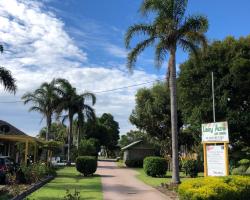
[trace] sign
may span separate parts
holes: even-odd
[[[207,175],[210,176],[226,176],[226,169],[225,152],[224,145],[208,145],[206,146],[207,154]]]
[[[226,122],[216,122],[218,123],[214,123],[202,124],[202,142],[229,142],[228,129],[228,123]]]

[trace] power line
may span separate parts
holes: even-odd
[[[107,90],[100,91],[94,92],[92,93],[97,94],[103,93],[110,92],[111,92],[124,89],[135,87],[148,84],[151,83],[152,83],[164,80],[165,79],[156,79],[156,80],[145,82],[137,84],[135,84],[127,86],[116,88],[111,89]],[[21,103],[25,101],[21,100],[17,100],[15,101],[0,101],[1,104],[14,103]]]

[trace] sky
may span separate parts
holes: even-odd
[[[152,47],[141,54],[132,74],[126,69],[126,59],[127,51],[124,46],[124,34],[129,26],[137,23],[150,21],[150,19],[141,16],[138,11],[142,0],[62,0],[0,0],[0,43],[4,45],[5,51],[0,57],[0,65],[10,70],[17,81],[18,91],[15,95],[5,92],[0,85],[0,119],[8,122],[30,135],[35,136],[45,124],[40,114],[28,111],[30,104],[26,105],[19,101],[22,95],[27,92],[34,91],[43,82],[49,82],[54,78],[65,78],[69,80],[79,93],[90,91],[96,93],[97,102],[94,107],[98,116],[104,113],[111,113],[120,126],[120,133],[124,134],[131,129],[136,129],[129,122],[129,117],[135,105],[135,95],[137,90],[142,87],[151,87],[153,81],[164,78],[166,71],[166,62],[160,70],[154,68],[153,51]],[[207,1],[189,0],[187,14],[202,14],[208,17],[209,23],[209,29],[206,35],[210,42],[222,39],[230,35],[235,37],[246,36],[250,33],[249,21],[250,17],[250,1],[244,0],[211,0]],[[188,58],[188,54],[178,50],[177,55],[177,66]],[[101,92],[117,88],[138,84],[152,82],[147,84],[111,92]],[[134,42],[140,41],[138,37]]]

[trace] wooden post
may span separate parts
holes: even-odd
[[[225,164],[226,176],[230,175],[229,174],[229,165],[228,150],[228,143],[224,143],[224,151],[225,155],[224,153],[225,159]]]
[[[207,156],[206,147],[206,143],[203,143],[203,147],[204,161],[204,177],[208,176],[207,165]]]
[[[25,145],[25,155],[24,162],[25,160],[25,165],[27,165],[28,151],[28,140],[26,140]]]

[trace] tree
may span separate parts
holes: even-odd
[[[126,135],[121,135],[121,137],[119,141],[119,145],[122,147],[129,145],[129,144],[139,140],[147,140],[147,134],[141,131],[134,130],[130,130],[130,131],[125,134]]]
[[[11,92],[15,94],[16,90],[17,90],[16,81],[12,76],[11,72],[3,67],[0,67],[0,82],[4,87],[4,88],[6,91]],[[0,45],[0,53],[3,53],[3,49],[4,50],[2,45]]]
[[[50,132],[54,137],[53,139],[56,141],[63,142],[61,143],[66,143],[67,139],[67,128],[64,124],[57,122],[55,122],[51,124],[51,128]],[[46,138],[46,134],[48,131],[47,132],[47,127],[43,127],[40,131],[38,136],[39,138],[44,139]]]
[[[185,17],[185,13],[187,6],[187,0],[144,0],[141,6],[140,11],[142,15],[153,14],[153,22],[149,24],[137,24],[130,27],[126,33],[125,42],[126,47],[129,49],[132,38],[137,34],[141,34],[148,37],[144,40],[140,42],[132,49],[128,55],[128,61],[127,66],[130,70],[134,67],[137,57],[146,47],[151,46],[156,43],[155,52],[155,62],[157,67],[161,66],[168,52],[170,56],[168,64],[168,70],[169,82],[171,105],[171,121],[172,143],[172,164],[173,168],[172,179],[173,183],[180,183],[179,172],[177,126],[177,113],[176,90],[176,55],[177,47],[181,47],[184,51],[188,50],[197,53],[197,50],[200,44],[206,45],[206,39],[204,34],[208,27],[208,22],[206,17],[199,15]]]
[[[162,154],[166,156],[171,154],[171,117],[170,104],[169,89],[165,87],[165,83],[156,83],[152,88],[146,89],[148,88],[139,89],[136,94],[136,105],[132,112],[130,116],[130,122],[143,132],[147,133],[148,139],[156,141],[160,144]],[[178,111],[178,131],[182,125],[182,123],[180,111]]]
[[[250,127],[249,123],[250,119],[250,55],[250,36],[236,40],[232,37],[229,37],[222,41],[216,41],[208,46],[206,54],[203,55],[201,59],[201,64],[197,66],[193,55],[184,63],[180,66],[181,70],[178,80],[178,89],[180,97],[179,100],[185,123],[189,125],[195,135],[201,140],[201,123],[208,123],[213,121],[213,116],[211,82],[211,72],[214,72],[215,99],[216,121],[228,121],[229,127],[231,151],[237,153],[243,153],[243,150],[250,146],[250,135],[249,137]]]
[[[61,96],[59,104],[57,106],[57,113],[62,113],[63,111],[67,111],[67,115],[64,116],[64,118],[67,117],[69,121],[68,145],[68,163],[70,163],[70,150],[72,143],[73,123],[74,115],[76,114],[80,115],[80,119],[78,118],[81,128],[84,118],[84,111],[87,116],[93,115],[93,109],[89,106],[85,104],[85,99],[89,98],[92,100],[92,104],[94,104],[96,100],[94,94],[90,93],[89,92],[78,95],[75,88],[71,85],[69,81],[65,79],[58,79],[55,81],[57,86],[59,87],[61,92]]]
[[[29,110],[30,111],[35,111],[41,113],[46,120],[47,131],[46,134],[46,141],[53,137],[50,135],[52,119],[52,116],[56,109],[56,107],[58,103],[58,94],[60,91],[55,85],[55,80],[53,80],[49,83],[45,82],[41,84],[41,86],[33,92],[29,92],[23,95],[22,98],[24,100],[24,104],[26,104],[30,102],[34,104]]]
[[[115,121],[113,116],[112,115],[108,113],[104,113],[99,119],[99,123],[107,129],[108,136],[108,140],[106,146],[107,150],[111,153],[117,148],[119,137],[119,123]]]

